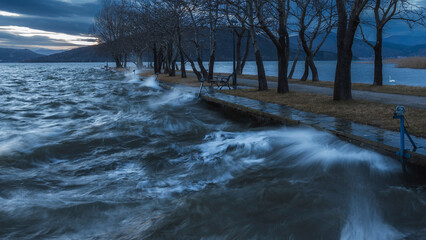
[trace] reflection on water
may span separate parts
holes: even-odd
[[[424,186],[412,186],[405,182],[401,175],[400,167],[394,160],[340,141],[332,135],[309,128],[255,127],[244,119],[229,119],[217,112],[210,110],[194,98],[196,89],[187,88],[163,89],[151,77],[142,82],[132,74],[114,74],[102,71],[99,64],[0,64],[0,99],[3,104],[0,113],[0,239],[201,239],[396,239],[426,227],[426,192]]]

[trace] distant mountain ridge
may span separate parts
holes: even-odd
[[[106,53],[101,54],[102,50],[100,46],[92,46],[72,50],[57,54],[37,58],[29,61],[34,62],[55,62],[104,61],[111,60],[111,57]],[[426,44],[412,46],[388,42],[384,42],[383,47],[383,58],[390,58],[416,56],[426,56]],[[216,61],[232,61],[232,35],[225,31],[217,31],[217,40]],[[318,60],[333,60],[337,59],[337,35],[331,32],[314,59]],[[361,39],[355,38],[353,46],[353,51],[354,59],[373,59],[374,55],[374,50]],[[269,39],[263,36],[259,36],[259,43],[264,61],[272,61],[277,60],[276,52],[276,48]],[[297,48],[297,36],[290,37],[290,60],[293,59]],[[202,47],[202,59],[207,62],[209,55],[209,45],[206,39]],[[247,60],[254,61],[254,55],[250,46]],[[151,61],[150,57],[152,54],[148,51],[144,59]],[[304,60],[304,53],[301,48],[299,59]],[[245,40],[243,39],[241,48],[242,54],[245,48]],[[319,36],[315,43],[314,41],[314,46],[320,42]],[[188,47],[188,51],[193,49]],[[416,42],[420,42],[417,38]]]
[[[35,53],[34,52],[27,49],[14,49],[4,48],[0,48],[0,62],[20,62],[28,59],[32,59],[37,58],[43,56],[43,55]]]
[[[43,56],[31,59],[25,60],[25,62],[102,62],[106,61],[110,58],[108,54],[101,50],[101,46],[97,45],[95,46],[83,47],[74,49],[67,51],[46,56]]]
[[[35,53],[29,50],[11,49],[0,48],[0,62],[103,62],[112,59],[102,46],[95,46],[83,47],[46,56]],[[406,40],[408,36],[394,36],[386,38],[383,44],[383,58],[389,58],[419,56],[426,56],[426,39],[416,38],[411,41]],[[218,31],[217,36],[217,40],[216,61],[228,61],[232,60],[232,35],[226,31]],[[330,33],[327,39],[316,56],[315,60],[335,60],[337,57],[337,37],[335,33]],[[360,39],[354,38],[353,51],[354,59],[373,59],[374,55],[373,49]],[[263,36],[259,35],[259,43],[264,61],[272,61],[277,60],[275,47],[269,39]],[[293,60],[297,47],[297,35],[290,38],[290,60]],[[207,61],[209,56],[209,45],[206,38],[202,47],[202,56],[204,61]],[[247,60],[252,61],[254,57],[251,46]],[[151,52],[147,52],[144,57],[145,61],[150,61]],[[241,49],[243,55],[247,40],[243,39]],[[304,53],[301,48],[299,60],[304,60]],[[193,49],[191,45],[187,47],[187,51],[191,53]],[[321,39],[320,36],[314,43],[315,47]],[[424,44],[413,45],[409,45],[415,43],[421,43],[423,40]]]
[[[31,50],[34,52],[38,54],[45,55],[50,55],[63,52],[68,50],[54,50],[42,48],[38,48],[40,49]]]
[[[396,44],[401,45],[399,44],[403,43],[403,45],[412,46],[425,45],[426,43],[426,35],[421,36],[417,36],[399,35],[395,35],[387,37],[384,38],[384,42]]]

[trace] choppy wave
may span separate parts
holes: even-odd
[[[7,239],[281,239],[396,239],[426,227],[426,219],[422,214],[426,208],[426,190],[422,187],[408,185],[400,175],[399,166],[393,160],[376,153],[345,143],[327,133],[308,128],[254,127],[247,121],[236,121],[209,109],[195,98],[196,89],[176,87],[169,90],[161,88],[153,77],[143,80],[135,73],[110,73],[100,69],[101,64],[0,64],[0,98],[3,103],[0,117],[0,238]]]

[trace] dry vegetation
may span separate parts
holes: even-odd
[[[247,89],[245,90],[227,90],[222,92],[227,94],[255,99],[267,102],[280,104],[304,111],[320,114],[324,114],[348,120],[359,123],[395,131],[399,131],[399,121],[392,118],[395,106],[359,100],[343,101],[333,101],[331,97],[327,96],[300,92],[291,92],[288,94],[277,94],[274,90],[262,91]],[[410,123],[409,132],[417,136],[426,137],[426,111],[414,108],[406,108],[407,111],[406,116]]]
[[[422,69],[426,69],[426,57],[411,57],[407,58],[389,59],[385,60],[385,62],[390,63],[395,63],[397,68],[405,68]]]

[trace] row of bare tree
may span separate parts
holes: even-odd
[[[254,53],[258,76],[258,91],[268,89],[259,41],[260,37],[267,38],[275,45],[278,62],[278,93],[289,93],[288,79],[292,76],[298,55],[294,59],[290,74],[288,72],[290,46],[289,37],[291,33],[297,34],[299,47],[305,52],[305,70],[301,80],[306,81],[310,70],[313,81],[319,81],[318,74],[314,59],[330,32],[334,30],[337,32],[337,62],[334,86],[334,100],[351,100],[351,76],[352,46],[358,28],[365,41],[374,49],[375,61],[374,85],[383,85],[382,64],[382,46],[383,30],[386,24],[393,19],[404,20],[411,26],[416,23],[424,24],[424,8],[414,5],[408,0],[123,0],[119,1],[105,0],[102,9],[96,17],[94,27],[95,34],[113,56],[117,67],[124,67],[130,55],[136,56],[136,66],[142,66],[142,55],[148,52],[152,53],[154,72],[162,72],[174,76],[179,68],[176,62],[180,62],[181,77],[186,78],[185,63],[189,63],[198,79],[212,80],[216,55],[218,31],[232,31],[236,36],[237,73],[242,74],[250,47]],[[374,28],[376,33],[376,42],[368,42],[360,25],[362,20],[363,27]],[[203,43],[209,44],[208,66],[204,65],[202,55]],[[246,41],[244,50],[242,45],[242,40]]]

